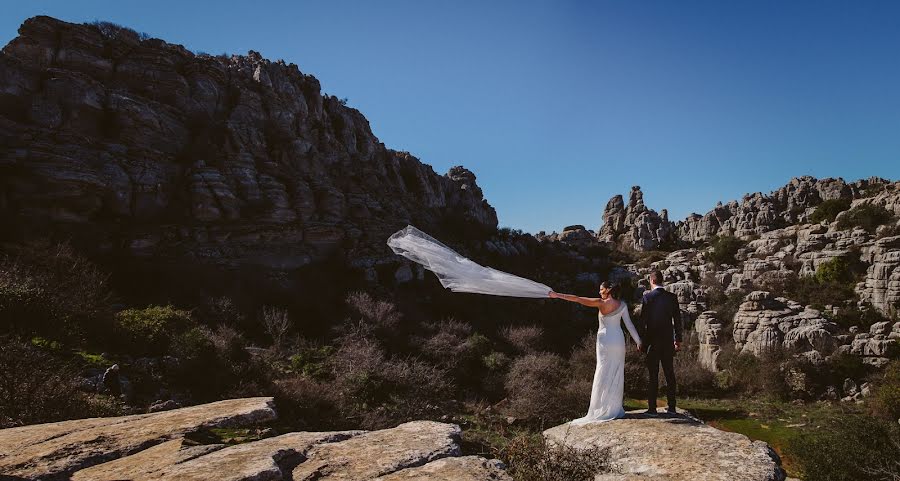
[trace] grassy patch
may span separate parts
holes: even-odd
[[[105,368],[110,366],[115,363],[111,360],[98,353],[92,353],[82,350],[76,350],[74,353],[77,359],[81,361],[85,364],[91,367]]]
[[[681,406],[708,424],[721,430],[743,434],[754,440],[760,440],[768,443],[781,457],[783,465],[789,476],[799,476],[798,463],[786,449],[791,442],[802,433],[813,433],[826,428],[830,420],[843,417],[860,409],[855,406],[840,405],[829,403],[796,404],[760,399],[685,399],[679,401]]]

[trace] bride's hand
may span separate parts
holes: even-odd
[[[548,297],[551,298],[557,298],[557,293],[551,290],[548,294]]]

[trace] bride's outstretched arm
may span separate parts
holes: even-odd
[[[641,339],[630,317],[629,313],[629,309],[627,305],[626,305],[623,311],[623,319],[625,323],[626,327],[634,341],[640,346],[642,345]]]
[[[590,298],[582,297],[574,295],[566,294],[562,294],[551,291],[549,294],[549,298],[555,298],[562,299],[567,301],[574,302],[590,307],[599,307],[600,298]]]

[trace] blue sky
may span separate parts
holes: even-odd
[[[177,1],[133,2],[82,0],[33,0],[4,3],[0,27],[0,42],[9,42],[22,20],[41,13],[74,22],[110,20],[197,51],[239,53],[256,50],[271,59],[282,58],[320,79],[324,92],[346,98],[368,118],[376,135],[390,148],[409,151],[442,173],[457,163],[472,169],[503,225],[535,232],[579,223],[597,229],[605,203],[613,194],[627,194],[631,185],[641,185],[650,208],[668,208],[673,221],[755,191],[769,192],[798,175],[852,179],[874,176],[900,179],[900,2],[880,1],[563,1],[281,1],[233,2]]]

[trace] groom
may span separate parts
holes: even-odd
[[[645,361],[649,372],[648,397],[648,415],[657,415],[656,407],[659,369],[661,363],[665,375],[667,386],[668,413],[675,414],[676,402],[675,396],[676,384],[673,362],[674,352],[679,350],[682,339],[682,328],[680,308],[675,295],[663,289],[663,278],[660,271],[654,270],[649,275],[650,290],[643,295],[640,320],[644,335],[642,336],[646,357]]]

